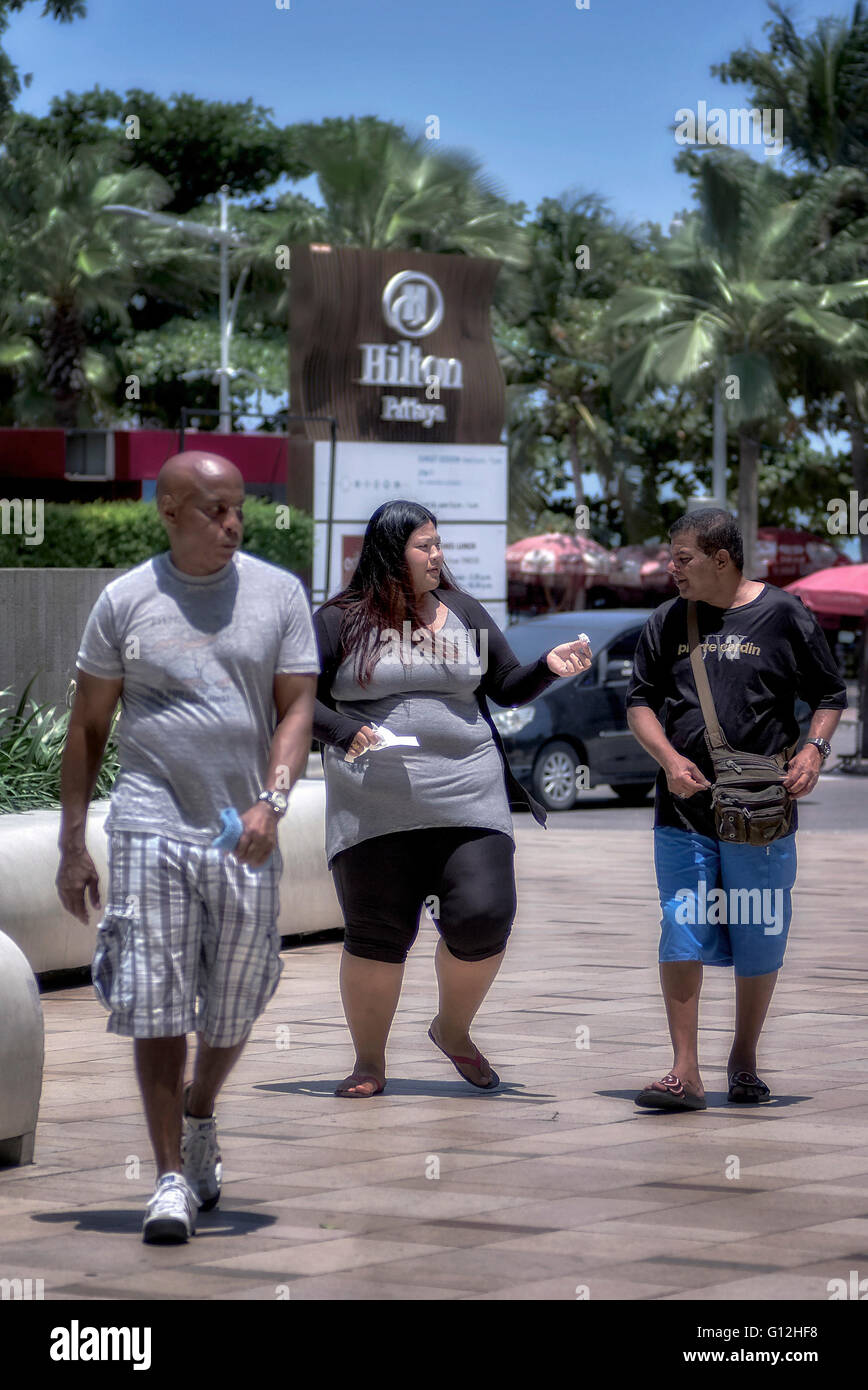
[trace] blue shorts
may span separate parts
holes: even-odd
[[[655,863],[662,914],[659,962],[698,961],[708,965],[734,966],[736,976],[756,976],[778,970],[782,965],[792,911],[791,890],[795,881],[797,864],[795,833],[764,846],[734,845],[674,827],[654,828]]]

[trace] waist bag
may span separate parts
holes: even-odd
[[[715,780],[712,787],[712,806],[717,837],[726,842],[759,846],[766,845],[792,831],[794,801],[783,784],[788,761],[795,750],[796,744],[771,757],[734,750],[727,741],[719,725],[707,673],[702,659],[695,602],[689,600],[687,621],[691,663],[706,729],[705,737],[714,768]]]

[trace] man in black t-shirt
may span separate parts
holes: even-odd
[[[784,956],[796,869],[794,808],[793,832],[762,847],[717,840],[711,802],[712,763],[705,738],[705,725],[690,660],[687,624],[688,600],[696,602],[701,651],[721,729],[732,748],[771,757],[796,743],[800,732],[793,708],[799,696],[809,704],[813,715],[806,746],[789,761],[785,785],[794,799],[813,791],[847,698],[845,688],[818,623],[797,597],[744,577],[742,537],[730,513],[713,507],[681,517],[671,529],[673,573],[679,596],[655,610],[639,638],[627,700],[629,728],[659,764],[654,831],[656,868],[661,907],[660,976],[674,1052],[672,1071],[640,1092],[637,1104],[660,1109],[704,1109],[705,1101],[697,1056],[698,1006],[704,964],[735,966],[736,1026],[727,1068],[730,1101],[756,1102],[770,1099],[770,1090],[756,1073],[756,1047]]]

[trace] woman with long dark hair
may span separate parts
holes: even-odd
[[[527,805],[541,824],[546,812],[512,777],[485,697],[513,706],[529,702],[556,679],[573,675],[590,666],[587,642],[568,642],[522,666],[484,606],[457,586],[445,566],[434,514],[409,500],[380,505],[368,523],[357,568],[349,584],[313,615],[322,664],[312,731],[322,743],[327,796],[326,853],[347,927],[340,978],[343,1003],[356,1054],[354,1070],[335,1090],[338,1096],[364,1098],[385,1088],[385,1048],[400,993],[407,951],[416,937],[422,905],[427,905],[440,933],[435,958],[440,1004],[428,1035],[470,1085],[492,1090],[500,1080],[470,1040],[469,1028],[501,964],[516,909],[510,802]],[[389,735],[412,742],[390,745]]]

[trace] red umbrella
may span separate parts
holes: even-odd
[[[509,546],[506,552],[507,572],[510,578],[523,579],[550,575],[590,576],[607,575],[609,568],[609,552],[601,545],[590,538],[572,533],[547,533],[540,536],[525,537]]]
[[[868,760],[868,620],[868,562],[822,570],[786,585],[786,590],[800,596],[807,606],[820,615],[849,616],[860,617],[863,621],[862,641],[863,649],[860,682],[859,709],[862,727],[857,736],[857,757]]]
[[[818,613],[862,617],[868,616],[868,563],[837,566],[816,572],[787,585],[785,590],[801,597],[809,608]]]
[[[612,562],[610,573],[610,584],[616,588],[639,590],[646,589],[662,593],[676,592],[674,583],[667,569],[671,558],[670,545],[656,542],[649,543],[618,547],[611,552]]]
[[[756,580],[765,580],[780,587],[816,571],[839,565],[850,565],[849,557],[838,552],[828,539],[805,531],[775,527],[760,527],[757,532],[755,571],[751,577]]]

